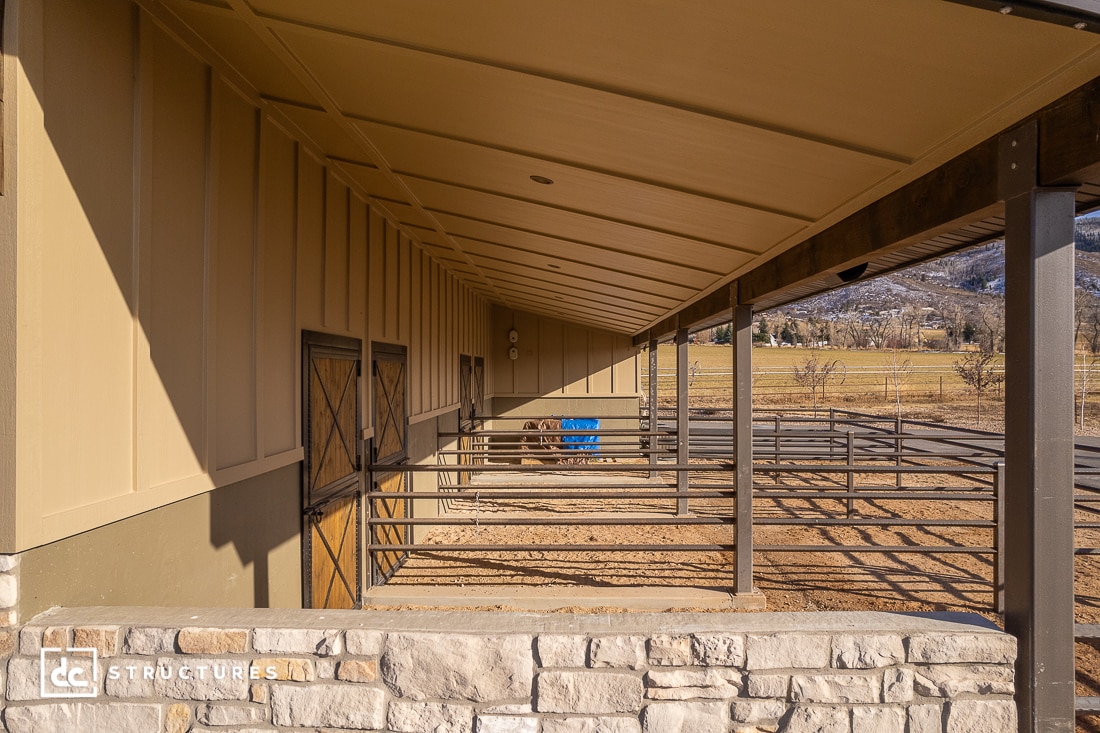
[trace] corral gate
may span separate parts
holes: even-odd
[[[373,365],[373,413],[374,437],[372,444],[372,492],[397,492],[403,494],[406,490],[408,474],[403,468],[408,462],[407,436],[408,428],[407,393],[407,352],[405,346],[375,343],[372,345]],[[382,584],[396,572],[407,557],[407,552],[386,550],[384,546],[407,544],[411,539],[410,527],[404,524],[378,524],[370,526],[370,553],[371,585]],[[410,516],[409,499],[372,496],[368,502],[370,517],[380,519],[402,519]]]

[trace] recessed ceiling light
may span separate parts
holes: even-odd
[[[533,181],[539,184],[546,185],[550,185],[554,183],[554,181],[546,176],[536,175],[531,175],[530,178]]]
[[[1000,8],[999,12],[1004,15],[1008,15],[1013,12],[1013,8],[1007,5]]]
[[[561,266],[553,263],[552,263],[548,263],[548,268],[561,270]]]

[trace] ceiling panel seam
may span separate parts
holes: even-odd
[[[346,112],[345,117],[350,120],[388,128],[517,156],[548,164],[564,167],[688,196],[808,224],[814,223],[818,220],[812,216],[744,200],[720,195],[610,169],[602,168],[578,161],[544,155],[531,151],[413,126]],[[290,100],[265,95],[266,100],[275,104],[321,112],[325,110]],[[371,165],[361,161],[359,165]]]
[[[536,283],[547,288],[555,287],[564,288],[588,295],[606,295],[610,289],[621,289],[630,290],[632,289],[604,284],[605,290],[598,290],[581,287],[575,284],[567,284],[538,277],[534,275],[526,275],[505,270],[495,270],[483,265],[483,269],[495,272],[498,280],[517,285],[525,282]],[[649,296],[652,307],[660,312],[666,312],[668,308],[674,307],[678,301],[665,297],[642,291],[632,290],[633,292]],[[654,298],[663,301],[671,301],[667,304],[652,302]],[[570,277],[574,280],[583,280],[588,283],[592,281],[583,278]],[[511,278],[523,278],[519,283]],[[635,304],[645,304],[636,299]]]
[[[234,89],[272,118],[274,123],[319,161],[336,160],[326,154],[323,147],[319,144],[275,103],[264,95],[226,59],[171,10],[156,0],[135,0],[136,4],[166,32],[197,58],[215,71]],[[372,205],[385,217],[397,225],[401,223],[400,217],[385,205],[386,201],[373,196],[346,171],[339,166],[332,166],[335,177],[343,184],[356,191],[364,201]],[[194,5],[217,10],[226,17],[232,17],[233,10],[189,0]],[[422,247],[417,238],[406,231],[415,247]],[[324,113],[322,107],[308,107]],[[475,272],[475,277],[485,277]],[[471,281],[463,280],[469,285]]]
[[[427,208],[433,213],[540,237],[581,246],[613,254],[630,256],[660,264],[675,265],[687,269],[711,275],[723,275],[723,271],[698,267],[675,260],[662,258],[614,248],[608,246],[525,228],[436,208]],[[447,230],[452,238],[466,239],[491,245],[531,252],[535,251],[517,246],[467,235],[456,231]],[[570,260],[551,253],[542,253],[546,256],[582,264],[591,264],[574,260]]]
[[[676,110],[689,114],[718,120],[737,126],[766,132],[787,138],[796,139],[891,165],[899,170],[915,162],[907,156],[871,148],[789,127],[768,123],[666,98],[634,92],[621,88],[560,74],[496,62],[483,58],[431,48],[387,38],[367,35],[256,12],[257,17],[275,27],[289,27],[299,31],[322,36],[337,36],[474,65],[542,79],[557,83]],[[238,0],[229,0],[235,4]]]
[[[439,227],[438,232],[445,237],[449,236],[439,223],[423,208],[402,179],[393,174],[380,150],[355,126],[342,115],[332,96],[273,30],[262,21],[245,0],[227,0],[234,12],[259,38],[315,97],[328,114],[364,151],[386,177],[412,200],[413,206]],[[486,285],[495,292],[492,283],[482,275]],[[461,253],[461,248],[455,243],[455,250]],[[500,299],[506,303],[506,299],[501,294]]]
[[[570,296],[567,300],[564,294],[560,299],[555,295],[547,300],[559,303],[567,303],[577,307],[589,308],[594,311],[612,313],[624,317],[633,317],[632,314],[637,314],[640,320],[653,317],[663,311],[656,307],[646,310],[628,306],[615,305],[578,296]],[[552,293],[557,292],[552,290],[520,290],[510,287],[502,286],[503,290],[534,299],[546,299],[545,293]]]
[[[630,273],[619,273],[620,276],[642,281],[647,287],[660,286],[685,291],[686,294],[676,295],[656,293],[652,290],[641,287],[642,283],[637,287],[625,285],[618,283],[610,284],[606,281],[580,275],[571,272],[566,276],[573,280],[579,280],[592,283],[606,287],[608,286],[649,296],[653,296],[673,300],[674,304],[668,307],[673,307],[688,297],[694,290],[679,283],[658,280]],[[515,267],[532,270],[544,275],[550,274],[534,266],[484,254],[475,254],[475,258],[493,263],[502,263]],[[483,268],[491,272],[509,272],[487,264],[482,264]]]
[[[416,174],[394,168],[394,173],[399,176],[464,190],[585,217],[618,225],[651,232],[756,257],[760,252],[748,248],[695,236],[672,230],[642,224],[573,208],[479,187]]]

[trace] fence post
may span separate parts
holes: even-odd
[[[1002,461],[994,464],[995,471],[993,483],[994,509],[994,517],[993,548],[994,552],[993,573],[993,606],[995,612],[1003,614],[1005,610],[1004,583],[1004,556],[1005,520],[1004,494],[1005,476],[1005,465]]]
[[[780,463],[780,439],[781,417],[778,412],[774,416],[774,462],[777,467]],[[782,483],[780,472],[774,472],[773,476],[776,483]]]
[[[898,417],[895,422],[895,436],[896,466],[900,469],[903,464],[902,455],[903,441],[902,443],[903,423],[902,419]],[[903,474],[899,469],[896,473],[896,488],[903,488]]]
[[[847,490],[848,494],[847,503],[847,515],[849,519],[855,514],[855,482],[854,463],[855,459],[854,440],[854,431],[850,430],[847,433],[847,462],[848,466],[847,475]]]
[[[829,407],[829,451],[830,457],[834,457],[836,448],[834,434],[836,430],[835,419],[835,408]]]
[[[689,511],[688,493],[689,483],[689,474],[686,467],[690,460],[689,413],[689,373],[688,350],[688,328],[679,328],[676,333],[677,363],[677,453],[676,460],[680,467],[676,474],[677,478],[677,491],[680,495],[677,500],[677,515],[686,515]]]
[[[648,448],[649,454],[648,461],[650,468],[649,478],[657,478],[659,474],[657,470],[659,437],[658,432],[658,372],[657,349],[658,343],[656,339],[651,339],[649,343],[649,371],[648,394],[649,407],[648,424],[649,429]]]

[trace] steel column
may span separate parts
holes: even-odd
[[[733,310],[733,399],[736,487],[735,511],[736,573],[735,594],[753,593],[753,467],[752,444],[752,321],[753,311],[751,305],[738,305]]]
[[[677,463],[682,467],[689,462],[689,411],[688,407],[689,393],[688,329],[681,328],[676,331],[677,364]],[[687,493],[689,473],[682,469],[677,472],[677,491],[685,492],[685,496],[677,501],[677,514],[686,514],[689,510]]]
[[[1030,733],[1074,730],[1073,445],[1074,191],[1063,189],[1037,189],[1037,129],[1033,123],[1003,135],[1000,144],[1000,183],[1006,206],[1006,356],[1006,470],[1004,493],[1006,521],[1005,562],[1005,628],[1019,640],[1016,681],[1020,731]]]
[[[658,366],[657,353],[658,343],[657,339],[651,339],[648,348],[649,372],[648,394],[649,406],[649,463],[653,468],[650,473],[650,478],[655,478],[659,475],[656,470],[658,442],[658,422],[657,418],[658,414],[657,402],[658,396]]]

